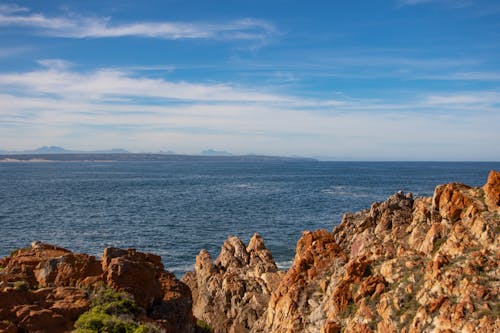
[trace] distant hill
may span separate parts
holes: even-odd
[[[119,148],[115,148],[108,150],[87,151],[69,150],[62,147],[56,146],[44,146],[33,150],[15,151],[0,151],[0,155],[44,155],[48,154],[52,155],[59,154],[126,154],[130,153],[127,150]]]
[[[32,153],[37,154],[60,154],[69,153],[71,152],[61,147],[55,146],[43,146],[32,151]]]

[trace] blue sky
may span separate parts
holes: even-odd
[[[44,1],[0,2],[0,150],[24,150],[46,145],[56,145],[77,150],[123,148],[136,152],[172,151],[191,154],[210,148],[240,154],[296,155],[345,160],[500,160],[500,3],[496,1],[445,0],[339,1]]]

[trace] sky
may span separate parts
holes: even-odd
[[[225,150],[235,154],[256,154],[311,157],[335,160],[379,160],[500,161],[500,2],[467,0],[310,1],[261,0],[182,1],[178,0],[64,1],[0,1],[0,150],[25,150],[54,145],[76,150],[101,150],[121,148],[134,152],[173,151],[184,154],[196,154],[205,149]]]

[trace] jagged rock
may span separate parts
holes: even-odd
[[[279,282],[281,274],[278,270],[271,254],[267,249],[261,236],[255,233],[246,247],[238,237],[230,237],[224,242],[219,255],[214,263],[209,253],[202,249],[196,259],[194,271],[187,273],[182,279],[191,289],[193,297],[193,312],[195,316],[211,325],[218,332],[249,332],[254,325],[256,320],[261,316],[267,306],[271,292]]]
[[[450,184],[438,186],[432,198],[416,198],[399,192],[381,203],[374,203],[369,210],[345,214],[341,223],[332,233],[321,231],[304,233],[298,243],[294,264],[281,281],[278,289],[274,291],[263,319],[259,320],[251,332],[335,332],[341,327],[350,332],[418,332],[436,330],[496,332],[500,329],[500,321],[498,312],[500,287],[499,277],[499,225],[498,202],[500,190],[500,172],[491,172],[484,190],[460,184]],[[317,244],[327,241],[329,248]]]
[[[167,333],[182,332],[195,333],[195,320],[191,312],[192,300],[189,288],[164,269],[159,256],[138,252],[132,249],[126,250],[113,248],[105,249],[102,262],[91,256],[73,253],[68,250],[55,246],[34,241],[30,247],[16,251],[11,256],[0,259],[0,331],[25,332],[69,332],[74,330],[74,323],[80,315],[89,309],[90,303],[88,291],[105,286],[130,293],[135,299],[137,305],[144,309],[142,321],[152,323]]]
[[[154,304],[149,316],[157,321],[157,326],[161,328],[163,333],[191,332],[195,332],[196,326],[196,321],[193,315],[192,310],[193,303],[190,289],[187,285],[178,280],[172,273],[164,272],[161,275],[159,280],[164,292],[162,300]]]
[[[487,205],[490,210],[500,212],[500,172],[491,171],[488,178],[487,182],[483,188],[485,195],[485,200]]]
[[[437,186],[433,198],[415,198],[410,194],[399,192],[380,203],[374,203],[369,209],[345,214],[340,224],[331,232],[324,230],[304,232],[297,245],[293,266],[276,282],[267,286],[268,295],[260,301],[259,311],[251,321],[242,320],[242,315],[248,313],[247,286],[253,284],[256,276],[268,274],[255,270],[254,261],[271,262],[254,253],[263,247],[258,239],[252,240],[246,250],[238,238],[229,238],[224,244],[219,257],[214,264],[208,252],[202,250],[197,258],[194,272],[188,273],[184,279],[193,292],[195,315],[213,325],[216,332],[287,332],[376,332],[468,331],[495,332],[500,330],[499,308],[500,276],[499,226],[500,172],[491,172],[484,188],[474,188],[456,183]]]

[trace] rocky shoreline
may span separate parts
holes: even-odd
[[[496,332],[500,331],[500,240],[500,172],[491,171],[484,187],[473,188],[456,182],[437,186],[433,196],[413,198],[411,194],[397,193],[363,211],[345,214],[341,222],[332,232],[325,230],[305,231],[298,242],[292,267],[286,272],[279,271],[270,252],[259,235],[254,235],[247,246],[237,237],[227,238],[215,262],[207,251],[201,250],[197,257],[194,269],[179,280],[164,268],[159,256],[130,249],[106,248],[100,260],[85,254],[77,254],[56,246],[35,242],[28,248],[16,250],[8,257],[0,259],[0,332],[129,332],[227,332],[231,333],[266,332]]]

